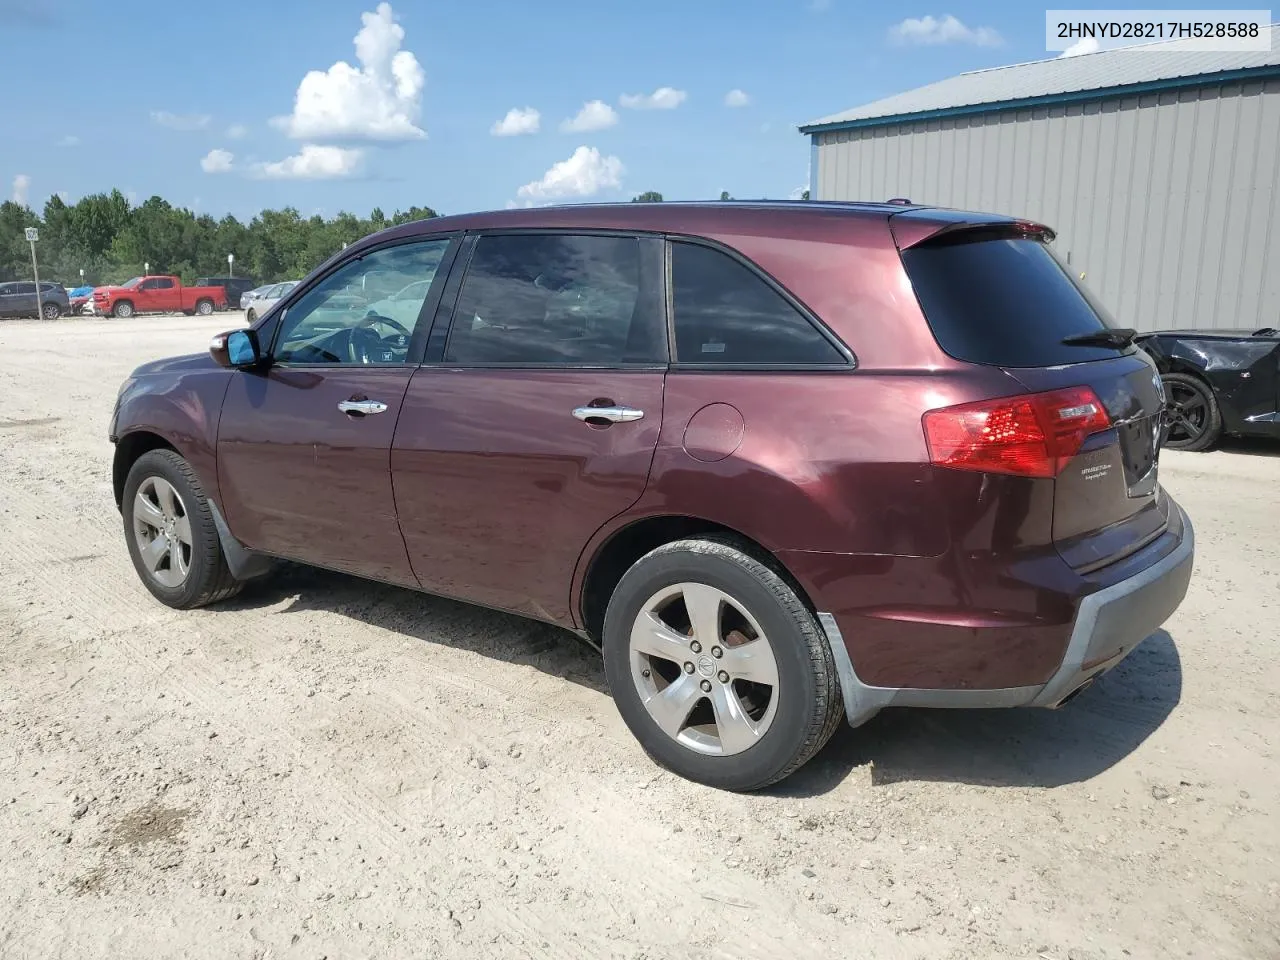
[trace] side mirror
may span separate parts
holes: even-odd
[[[239,369],[249,368],[257,365],[262,358],[256,331],[249,329],[242,329],[216,335],[211,339],[209,350],[215,362],[224,367]]]

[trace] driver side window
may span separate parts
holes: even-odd
[[[385,247],[344,265],[305,293],[285,314],[274,352],[275,361],[296,365],[372,364],[397,365],[407,362],[410,343],[419,322],[427,322],[420,315],[442,259],[451,241],[447,238]]]

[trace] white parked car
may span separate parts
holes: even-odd
[[[258,318],[270,310],[278,301],[286,296],[300,281],[286,281],[262,288],[260,295],[248,302],[245,315],[247,322],[251,324]]]

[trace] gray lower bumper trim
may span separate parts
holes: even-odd
[[[1034,706],[1051,707],[1062,701],[1079,683],[1079,675],[1096,632],[1106,627],[1101,622],[1108,608],[1134,597],[1146,588],[1167,577],[1181,576],[1182,589],[1172,606],[1176,608],[1183,598],[1194,560],[1194,531],[1189,519],[1179,506],[1172,504],[1179,512],[1182,523],[1182,541],[1171,553],[1156,563],[1131,577],[1087,596],[1081,601],[1072,633],[1061,666],[1030,704]],[[1169,609],[1155,619],[1159,621],[1139,625],[1153,633],[1173,610]]]
[[[841,685],[848,720],[851,726],[858,726],[869,720],[884,707],[899,706],[938,708],[999,708],[1021,706],[1054,707],[1080,685],[1084,660],[1104,611],[1136,594],[1165,577],[1175,574],[1188,577],[1194,554],[1194,534],[1189,520],[1177,505],[1183,524],[1183,540],[1172,553],[1134,576],[1086,597],[1081,603],[1062,663],[1046,684],[1021,687],[974,690],[956,689],[887,688],[866,685],[857,677],[835,617],[828,613],[818,613],[818,618],[826,633]],[[1160,623],[1140,624],[1154,633]],[[1179,593],[1174,607],[1183,597]]]

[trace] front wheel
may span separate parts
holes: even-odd
[[[183,609],[199,607],[228,598],[238,592],[243,584],[232,576],[225,559],[211,510],[200,483],[186,460],[172,450],[158,449],[144,454],[133,465],[125,482],[122,505],[123,522],[129,553],[139,577],[154,596],[168,606]]]
[[[207,316],[213,314],[213,305],[211,301],[205,300],[201,300],[197,302],[195,309],[196,313],[201,316]]]
[[[247,310],[246,318],[246,322],[251,326],[256,320],[256,312],[251,308]]]
[[[1187,374],[1169,373],[1162,376],[1166,399],[1163,445],[1168,448],[1190,451],[1204,451],[1218,440],[1222,430],[1221,413],[1212,389],[1198,378]]]
[[[112,315],[117,318],[124,319],[130,319],[134,314],[134,309],[133,304],[127,301],[121,301],[113,306]]]
[[[649,755],[661,765],[693,781],[728,790],[753,791],[785,778],[809,760],[829,739],[844,714],[834,663],[822,629],[796,593],[774,569],[745,552],[733,540],[710,537],[673,542],[653,550],[634,564],[621,579],[607,607],[603,641],[608,685],[623,719]]]

